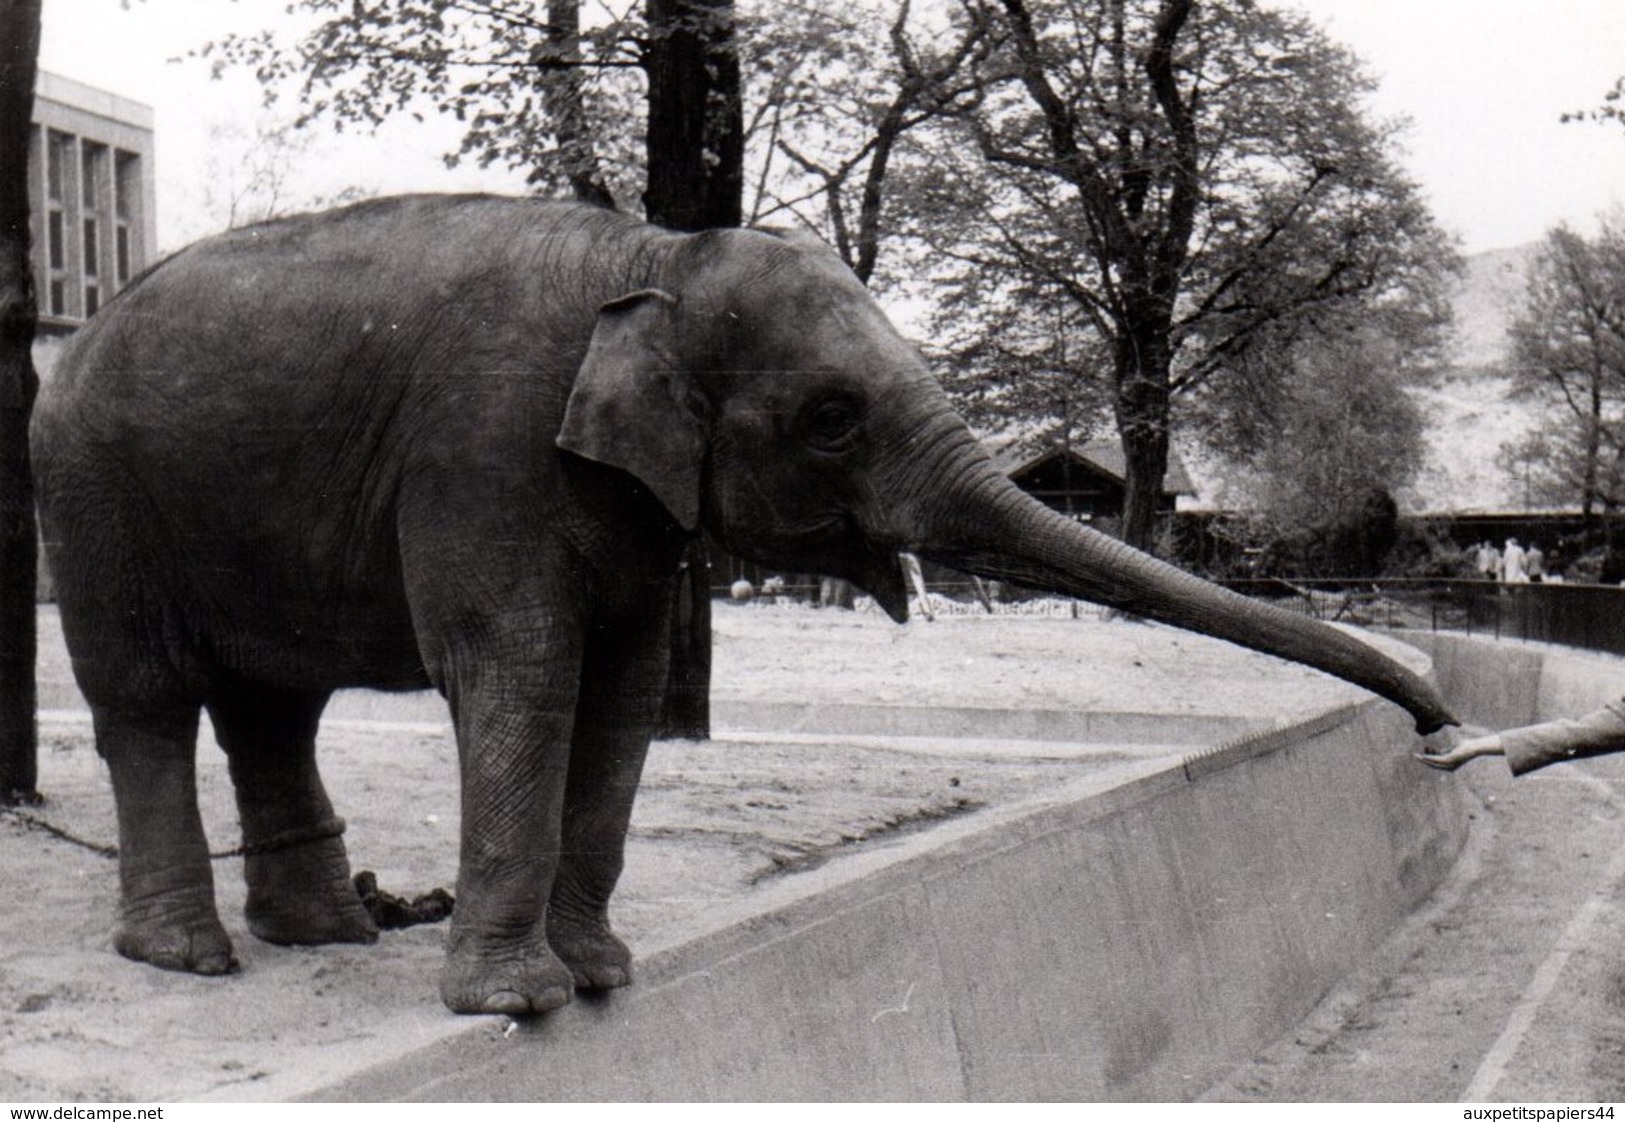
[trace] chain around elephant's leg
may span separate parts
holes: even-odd
[[[244,839],[244,873],[248,891],[245,913],[250,930],[257,937],[276,944],[372,943],[379,932],[352,885],[348,856],[342,840],[343,828],[322,785],[315,758],[315,734],[328,694],[287,691],[240,682],[218,689],[207,705],[220,742],[228,757]]]

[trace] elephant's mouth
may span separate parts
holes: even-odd
[[[722,539],[732,552],[759,565],[788,571],[813,572],[850,581],[874,598],[877,604],[896,622],[906,622],[909,616],[907,587],[896,547],[872,542],[842,513],[804,521],[787,537],[769,542],[736,537]]]

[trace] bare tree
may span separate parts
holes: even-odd
[[[895,201],[892,161],[912,131],[963,110],[977,98],[979,81],[970,74],[970,62],[985,53],[986,29],[974,24],[956,29],[948,41],[932,50],[917,41],[911,30],[913,0],[900,0],[887,21],[875,5],[783,9],[762,26],[754,50],[773,75],[753,128],[762,157],[753,221],[773,221],[785,212],[823,234],[864,285],[873,282],[883,245],[898,235],[898,225],[886,211]]]
[[[1546,497],[1565,490],[1570,502],[1577,499],[1587,522],[1594,518],[1599,506],[1612,510],[1625,496],[1620,494],[1621,445],[1625,443],[1625,231],[1618,220],[1607,220],[1593,240],[1562,226],[1550,231],[1530,271],[1523,308],[1510,327],[1513,392],[1542,404],[1548,415],[1538,437],[1538,447],[1527,446],[1512,454],[1537,465]]]
[[[1123,537],[1149,549],[1169,450],[1174,400],[1214,389],[1248,348],[1289,342],[1297,330],[1381,305],[1415,308],[1418,316],[1443,311],[1436,277],[1452,261],[1448,244],[1393,161],[1395,124],[1365,119],[1358,96],[1371,85],[1355,60],[1302,17],[1252,4],[1201,4],[1191,0],[964,0],[965,19],[982,23],[1001,45],[978,64],[984,87],[975,109],[941,132],[929,162],[914,174],[928,202],[913,209],[925,220],[918,232],[937,251],[946,290],[991,290],[991,277],[1017,278],[1015,290],[1047,292],[1046,304],[1064,300],[1098,337],[1108,361],[1109,398],[1128,467]]]
[[[235,121],[216,125],[209,130],[210,152],[201,187],[201,217],[214,222],[216,228],[231,229],[301,211],[345,204],[366,197],[366,191],[349,187],[329,196],[300,189],[300,168],[311,159],[317,135],[292,121],[267,118],[252,123]]]

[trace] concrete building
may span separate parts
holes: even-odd
[[[134,277],[152,258],[155,250],[154,115],[151,107],[61,76],[38,73],[29,159],[32,258],[40,316],[40,334],[47,337],[71,332]]]

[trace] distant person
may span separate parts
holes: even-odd
[[[1489,540],[1484,540],[1478,545],[1475,555],[1475,569],[1483,579],[1492,579],[1496,577],[1499,566],[1499,555]]]
[[[1528,575],[1525,567],[1526,555],[1516,537],[1508,537],[1505,550],[1502,557],[1501,578],[1504,583],[1528,583]]]
[[[1545,558],[1537,543],[1532,541],[1525,554],[1524,565],[1530,583],[1542,583],[1545,579]]]
[[[1417,755],[1418,760],[1440,770],[1453,770],[1473,759],[1490,756],[1504,756],[1512,773],[1516,776],[1556,763],[1625,751],[1625,698],[1576,719],[1564,719],[1522,727],[1462,741],[1449,751],[1438,755]]]

